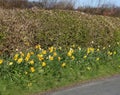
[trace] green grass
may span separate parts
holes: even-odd
[[[30,93],[38,93],[62,87],[67,86],[84,81],[90,80],[96,78],[103,77],[115,74],[119,74],[120,72],[120,58],[119,60],[120,52],[119,46],[118,44],[117,48],[112,49],[111,47],[107,47],[104,49],[103,47],[99,48],[88,47],[88,48],[73,47],[68,49],[69,50],[64,50],[63,48],[59,48],[51,47],[45,50],[40,48],[38,44],[36,49],[32,49],[27,51],[23,53],[16,52],[15,56],[7,58],[7,60],[5,56],[1,57],[1,61],[2,59],[0,66],[0,77],[1,75],[0,82],[1,86],[0,91],[1,95],[14,95],[18,93],[23,94],[21,95],[26,95]],[[58,56],[59,57],[61,58],[59,60]],[[12,64],[10,63],[13,62]]]

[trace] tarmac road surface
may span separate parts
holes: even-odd
[[[96,81],[95,81],[81,85],[77,86],[67,89],[61,90],[56,92],[45,94],[48,95],[120,95],[120,75],[118,76],[116,76],[100,80]]]

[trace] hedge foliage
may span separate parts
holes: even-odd
[[[33,47],[37,44],[42,44],[40,45],[44,47],[42,48],[46,48],[49,46],[54,46],[58,47],[61,46],[66,48],[69,46],[73,45],[77,45],[83,47],[89,47],[92,41],[93,44],[91,45],[95,46],[103,46],[114,45],[114,42],[119,42],[120,40],[120,18],[115,17],[111,17],[94,15],[84,14],[86,13],[76,11],[60,10],[42,10],[37,8],[33,8],[31,9],[0,9],[0,50],[1,52],[5,52],[9,54],[17,49],[20,50],[24,50],[28,48]]]

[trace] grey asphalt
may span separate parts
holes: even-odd
[[[120,95],[120,76],[116,76],[114,77],[108,78],[101,80],[88,83],[74,87],[67,89],[66,89],[59,91],[47,94],[48,95]]]

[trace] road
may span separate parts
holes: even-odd
[[[49,95],[120,95],[120,76],[115,76],[113,77],[112,77],[96,81],[95,81],[81,85],[67,89],[62,90],[55,92],[46,94]]]

